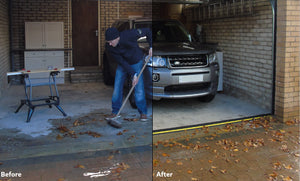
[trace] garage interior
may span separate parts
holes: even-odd
[[[219,52],[223,56],[219,63],[223,65],[219,81],[221,83],[219,93],[211,103],[204,103],[194,99],[153,101],[153,129],[157,130],[215,122],[274,113],[274,82],[273,13],[271,4],[269,0],[251,0],[229,1],[218,0],[210,1],[185,1],[155,0],[133,1],[129,0],[119,1],[91,1],[68,0],[57,2],[40,2],[32,0],[31,3],[15,0],[10,3],[11,9],[9,13],[11,20],[11,70],[19,70],[24,68],[25,31],[24,23],[32,21],[50,22],[55,21],[63,22],[63,47],[59,50],[64,51],[64,67],[74,66],[75,70],[70,73],[66,72],[64,78],[66,83],[102,82],[102,76],[101,71],[104,46],[104,32],[116,19],[132,17],[151,17],[155,19],[163,18],[179,19],[190,32],[194,36],[204,43],[217,43]],[[9,79],[10,84],[18,84],[22,82],[20,78]],[[197,29],[202,31],[197,35]],[[171,125],[169,118],[172,118]]]
[[[273,113],[273,84],[274,80],[273,75],[274,68],[273,51],[273,17],[271,4],[268,0],[228,1],[219,1],[190,1],[189,3],[180,1],[154,1],[153,6],[153,19],[162,17],[176,19],[180,20],[186,27],[193,36],[198,37],[198,41],[205,43],[217,43],[222,56],[219,61],[221,68],[219,83],[219,92],[214,100],[209,103],[204,103],[194,99],[184,100],[164,100],[153,103],[153,112],[154,120],[153,129],[156,130],[178,127],[184,127],[236,119],[242,119],[248,117]],[[198,35],[196,30],[200,28],[200,32]],[[156,12],[163,12],[161,15]]]
[[[133,161],[141,158],[140,162],[129,164],[138,180],[146,180],[138,174],[134,166],[138,165],[149,171],[146,175],[152,176],[152,146],[154,136],[151,127],[157,135],[162,131],[211,124],[228,120],[237,120],[260,115],[271,114],[283,122],[299,120],[299,104],[300,100],[299,81],[299,27],[299,9],[300,5],[298,0],[277,1],[273,0],[118,0],[0,0],[0,9],[0,129],[1,147],[0,162],[1,168],[7,167],[7,161],[14,160],[18,165],[20,161],[32,168],[32,175],[40,176],[36,171],[39,165],[32,166],[29,162],[36,163],[36,158],[42,158],[49,155],[57,155],[61,158],[73,153],[93,157],[100,153],[104,155],[99,163],[116,161],[119,157],[112,159],[111,150],[122,150],[122,156],[129,152],[142,153],[137,156],[131,157]],[[104,32],[116,19],[143,16],[157,18],[172,18],[179,19],[194,36],[197,30],[201,30],[199,41],[218,43],[219,52],[223,54],[223,83],[218,94],[212,102],[208,103],[201,102],[196,99],[186,99],[153,101],[148,111],[153,113],[153,122],[133,122],[125,121],[124,132],[120,135],[120,130],[109,126],[105,121],[101,121],[110,111],[110,102],[112,87],[105,86],[102,79],[102,57],[104,45]],[[23,69],[25,65],[25,22],[63,22],[63,46],[54,50],[63,52],[63,63],[65,67],[75,67],[76,71],[66,72],[63,79],[64,83],[57,86],[62,98],[61,104],[68,116],[64,117],[58,110],[45,107],[36,111],[32,118],[30,123],[26,123],[27,109],[22,108],[18,114],[14,113],[24,95],[24,90],[22,78],[18,76],[8,78],[6,73]],[[86,131],[99,131],[103,136],[97,139],[88,135],[75,139],[70,137],[60,140],[59,132],[56,128],[64,124],[72,128],[74,122],[89,119],[93,124],[97,120],[97,127],[92,124],[87,124]],[[92,27],[88,30],[79,29],[84,25],[77,24],[74,15],[76,3],[80,3],[76,11],[91,4],[94,9],[89,11],[96,20],[96,27]],[[93,61],[86,61],[80,58],[79,49],[86,48],[75,45],[76,42],[83,45],[89,44],[89,40],[75,40],[77,36],[82,36],[87,34],[94,38],[93,52]],[[137,110],[133,109],[127,104],[123,113],[133,119],[138,115]],[[73,164],[68,166],[74,170],[68,172],[57,166],[57,170],[63,172],[62,175],[78,173],[79,169]],[[48,91],[47,87],[34,93],[42,94]],[[274,21],[274,8],[278,9],[277,20]],[[149,159],[145,161],[143,149],[147,151]],[[59,176],[49,172],[54,180],[58,180]],[[25,158],[31,158],[28,163]],[[82,21],[81,23],[95,24]],[[99,169],[98,164],[94,169]]]

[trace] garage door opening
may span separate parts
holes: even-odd
[[[274,26],[274,18],[271,4],[269,0],[220,1],[199,2],[187,4],[183,4],[178,1],[171,1],[158,2],[154,1],[153,6],[153,19],[163,18],[166,19],[179,19],[196,39],[204,43],[218,43],[218,51],[222,53],[222,61],[220,62],[223,73],[222,80],[222,87],[213,101],[208,103],[200,102],[194,98],[190,99],[167,100],[153,101],[153,129],[156,131],[181,127],[185,127],[223,121],[239,119],[261,115],[273,114],[274,84]]]

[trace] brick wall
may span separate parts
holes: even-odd
[[[208,20],[200,22],[191,22],[192,14],[189,10],[184,11],[184,14],[187,18],[187,26],[192,28],[191,30],[195,29],[193,25],[196,23],[203,25],[204,32],[206,36],[206,41],[218,43],[223,53],[224,69],[224,92],[257,104],[271,111],[272,105],[272,87],[273,83],[272,76],[273,69],[272,50],[272,9],[269,0],[254,0],[254,11],[253,15],[231,17]]]
[[[300,65],[300,11],[300,0],[287,0],[285,1],[277,1],[277,39],[276,70],[276,84],[275,109],[275,114],[280,120],[287,121],[294,118],[299,119],[300,117],[300,111],[299,107],[300,97],[299,83],[300,71],[299,69]]]
[[[64,47],[68,48],[70,40],[68,37],[68,34],[71,38],[71,32],[72,32],[69,28],[70,21],[68,21],[68,14],[71,10],[68,0],[42,0],[44,1],[36,0],[11,0],[12,4],[12,42],[13,50],[20,50],[25,49],[25,22],[29,21],[30,22],[44,21],[47,22],[55,21],[59,21],[64,23]],[[24,55],[23,51],[14,51],[14,66],[15,70],[19,70],[24,68]],[[65,61],[67,65],[67,57]]]
[[[8,86],[6,72],[9,72],[10,70],[9,45],[10,47],[9,38],[9,18],[8,13],[9,5],[8,0],[3,0],[1,1],[0,2],[0,49],[0,96],[1,98],[1,96],[7,87]]]
[[[64,22],[65,38],[65,48],[72,48],[72,17],[68,18],[68,12],[71,14],[72,11],[71,0],[42,0],[44,1],[36,0],[11,0],[13,5],[12,17],[13,31],[13,49],[25,49],[24,25],[26,21],[60,21]],[[135,2],[133,1],[100,1],[100,13],[99,11],[100,19],[100,30],[101,42],[99,43],[101,47],[100,50],[100,57],[102,62],[103,47],[105,42],[104,33],[107,27],[109,27],[116,19],[121,18],[125,18],[131,15],[143,14],[144,16],[151,17],[152,13],[151,0],[144,0]],[[21,70],[24,66],[24,57],[22,51],[15,51],[14,56],[15,63],[14,64],[15,70]],[[66,66],[71,60],[66,56],[65,61]],[[65,77],[68,79],[68,76]]]

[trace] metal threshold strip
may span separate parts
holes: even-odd
[[[223,125],[234,123],[242,122],[245,121],[249,121],[255,119],[261,118],[264,117],[273,115],[271,114],[262,114],[260,115],[256,115],[254,116],[241,118],[229,120],[219,121],[218,122],[206,123],[195,125],[179,127],[171,128],[167,129],[155,130],[153,131],[153,135],[157,135],[162,134],[171,133],[183,131],[192,130],[201,128],[206,127],[211,127]]]

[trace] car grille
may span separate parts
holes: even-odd
[[[183,55],[179,56],[169,56],[168,58],[170,66],[174,68],[179,67],[203,67],[208,65],[207,56],[205,55]]]
[[[208,89],[210,87],[211,83],[209,82],[207,83],[194,84],[182,85],[173,85],[165,87],[164,91],[170,93],[182,92],[191,91],[197,91],[205,89]]]

